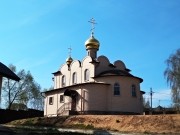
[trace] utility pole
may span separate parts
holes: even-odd
[[[152,88],[150,88],[150,92],[151,104],[151,114],[152,112],[152,96],[154,92],[153,93]]]
[[[161,99],[160,101],[159,99],[159,107],[160,105]]]

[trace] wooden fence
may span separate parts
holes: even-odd
[[[10,110],[0,109],[0,124],[2,124],[15,120],[28,118],[39,117],[43,117],[43,111],[36,110],[32,109],[24,110],[17,110],[19,111],[14,110]]]

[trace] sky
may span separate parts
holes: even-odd
[[[154,93],[153,96],[153,107],[160,105],[166,107],[170,106],[172,104],[171,100],[170,89],[163,74],[167,66],[165,62],[171,54],[173,54],[180,46],[180,0],[141,0],[137,1],[133,0],[93,0],[89,1],[81,0],[26,0],[0,0],[0,61],[6,65],[12,64],[16,66],[18,70],[24,69],[31,72],[34,77],[35,81],[41,85],[42,89],[49,88],[53,85],[52,77],[53,77],[52,73],[57,71],[64,62],[68,56],[68,48],[71,47],[72,51],[71,55],[73,59],[81,60],[87,55],[84,44],[90,35],[91,24],[87,22],[92,18],[96,19],[95,32],[95,38],[99,40],[100,44],[100,48],[97,56],[104,55],[109,58],[110,62],[112,63],[117,60],[121,60],[125,63],[127,68],[132,69],[131,73],[136,76],[140,77],[144,80],[141,84],[141,89],[147,93],[144,96],[148,101],[150,97],[149,94],[151,87]]]

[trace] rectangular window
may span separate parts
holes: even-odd
[[[63,103],[64,101],[64,95],[60,95],[60,103]]]
[[[114,86],[114,95],[120,95],[120,85],[117,83],[115,83]]]
[[[49,97],[49,105],[53,105],[53,97]]]
[[[120,92],[118,88],[114,89],[114,95],[120,95]]]
[[[134,90],[132,90],[132,97],[136,97],[136,91]]]
[[[132,97],[136,97],[136,86],[134,85],[132,85],[132,91],[131,89],[132,95]]]

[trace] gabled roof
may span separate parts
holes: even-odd
[[[59,71],[57,71],[51,74],[58,75],[56,74],[61,74],[61,72]]]
[[[18,81],[20,80],[20,78],[6,66],[2,63],[0,61],[0,75],[4,77],[6,77],[13,80]]]
[[[127,71],[121,70],[106,70],[108,71],[104,71],[95,76],[95,77],[99,77],[110,76],[115,76],[113,75],[121,76],[125,76],[132,77],[136,78],[140,80],[140,83],[143,82],[143,79],[142,79],[138,77],[134,76]]]

